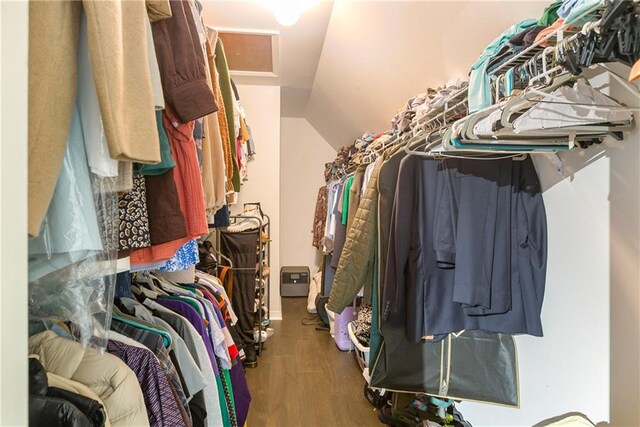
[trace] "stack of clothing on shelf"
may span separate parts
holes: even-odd
[[[409,99],[404,108],[395,115],[391,121],[392,132],[400,135],[412,131],[418,121],[443,111],[446,99],[454,93],[467,88],[467,82],[457,79],[448,83],[443,87],[435,89],[430,88],[424,93],[419,94]]]

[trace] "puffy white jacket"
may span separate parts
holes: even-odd
[[[85,385],[67,378],[64,378],[51,372],[47,372],[48,385],[51,387],[55,387],[81,395],[94,400],[99,403],[105,408],[107,407],[100,397]],[[107,416],[105,423],[105,427],[111,427],[110,421]],[[106,408],[105,413],[106,415]]]
[[[46,331],[33,336],[29,340],[29,352],[39,355],[39,359],[46,371],[61,377],[69,379],[84,385],[99,396],[104,405],[109,420],[112,427],[125,426],[149,426],[148,416],[146,410],[143,395],[135,374],[125,363],[115,356],[107,353],[103,354],[91,347],[84,348],[77,342],[61,337],[50,331]]]

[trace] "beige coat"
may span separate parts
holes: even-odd
[[[205,139],[207,139],[210,146],[210,160],[212,181],[207,200],[207,208],[208,214],[213,214],[226,204],[226,170],[225,157],[222,134],[219,120],[220,114],[218,112],[208,115],[205,119]],[[213,58],[209,57],[209,53],[213,51],[210,40],[206,40],[208,58],[207,65],[207,81],[215,95],[217,85],[215,69],[210,68],[215,66]],[[224,107],[221,99],[218,105]]]
[[[203,124],[204,134],[202,145],[202,175],[205,200],[205,206],[208,216],[212,215],[226,203],[225,194],[225,167],[221,133],[218,118],[218,112],[205,116]],[[205,64],[207,84],[214,94],[215,93],[212,78],[214,71],[210,68],[213,63],[208,57],[208,53],[211,49],[209,40],[207,39],[203,52],[206,58]],[[220,105],[217,101],[216,105]]]
[[[168,0],[146,0],[147,13],[151,22],[155,22],[164,19],[170,18],[172,15],[170,4]]]
[[[103,404],[112,427],[123,426],[148,426],[149,422],[142,391],[135,374],[122,360],[108,353],[102,354],[97,350],[90,347],[84,348],[77,342],[61,337],[50,331],[45,331],[29,338],[29,352],[38,356],[39,360],[47,372],[63,378],[68,379],[85,386],[98,396]]]
[[[122,1],[118,0],[84,1],[63,0],[41,1],[32,0],[29,6],[29,232],[31,236],[37,235],[53,194],[66,148],[76,94],[78,42],[81,14],[83,10],[86,15],[89,47],[93,74],[110,155],[113,159],[150,163],[160,162],[159,141],[156,125],[154,103],[148,59],[147,42],[147,9],[143,1]],[[149,1],[149,7],[155,20],[165,17],[169,1]]]

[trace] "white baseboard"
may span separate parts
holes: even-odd
[[[280,310],[270,310],[270,319],[273,320],[282,320],[282,311]]]

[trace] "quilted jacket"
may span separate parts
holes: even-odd
[[[98,396],[104,405],[109,420],[112,427],[123,426],[150,426],[141,389],[134,372],[123,362],[115,356],[106,353],[102,355],[98,350],[89,347],[85,348],[77,342],[61,337],[50,331],[45,331],[29,338],[29,353],[38,355],[39,359],[46,371],[63,378],[69,379],[86,386]]]
[[[367,185],[364,195],[357,209],[351,226],[348,230],[327,304],[327,308],[336,313],[341,313],[346,306],[350,305],[360,289],[365,286],[364,301],[370,304],[371,300],[371,287],[373,279],[374,261],[374,248],[376,244],[376,235],[378,196],[377,182],[380,169],[385,158],[381,158],[376,161],[370,180]]]
[[[109,420],[106,416],[106,412],[104,403],[97,394],[92,391],[91,389],[84,385],[69,379],[61,377],[49,372],[47,375],[47,379],[50,387],[53,387],[83,396],[88,400],[92,400],[98,403],[101,408],[103,408],[104,416],[104,426],[108,427],[112,426]]]

